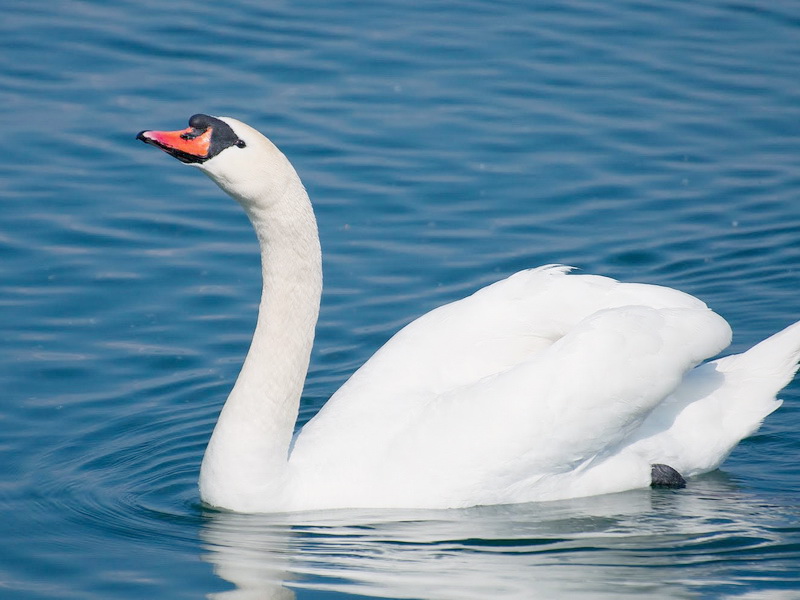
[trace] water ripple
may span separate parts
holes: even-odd
[[[408,514],[358,513],[249,517],[209,512],[197,503],[196,476],[204,445],[249,343],[260,289],[256,242],[242,212],[206,180],[134,142],[140,129],[179,127],[197,111],[241,117],[267,132],[295,163],[318,209],[326,283],[318,336],[299,420],[308,420],[345,378],[406,321],[517,270],[547,263],[572,264],[587,272],[674,286],[698,295],[733,323],[737,351],[798,318],[800,101],[797,5],[791,2],[619,3],[545,2],[534,5],[468,0],[452,3],[268,3],[245,0],[214,4],[85,0],[47,5],[9,0],[0,23],[0,118],[6,146],[0,177],[4,208],[0,220],[0,305],[3,309],[0,503],[13,518],[0,526],[6,545],[0,574],[5,592],[21,598],[193,597],[221,591],[225,584],[196,558],[199,552],[246,597],[248,589],[282,598],[335,591],[356,596],[449,598],[540,597],[789,597],[798,586],[797,465],[800,387],[789,386],[784,407],[725,464],[733,480],[712,476],[680,494],[638,493],[577,503]]]

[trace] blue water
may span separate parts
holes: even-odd
[[[556,262],[623,279],[671,285],[700,296],[732,323],[735,350],[743,349],[800,317],[800,4],[786,1],[548,2],[324,2],[54,1],[4,0],[0,27],[0,196],[1,315],[0,380],[0,598],[25,598],[393,598],[800,598],[800,380],[783,391],[784,406],[717,471],[678,491],[641,491],[569,502],[451,511],[346,511],[285,516],[243,516],[209,511],[199,503],[195,483],[204,445],[248,346],[260,287],[256,241],[241,210],[202,175],[133,140],[139,129],[180,129],[196,111],[235,116],[265,131],[293,160],[316,205],[325,259],[326,291],[300,420],[308,420],[343,380],[405,322],[430,309],[521,268]]]

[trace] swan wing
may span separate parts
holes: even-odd
[[[730,343],[730,328],[699,300],[666,287],[621,283],[605,277],[568,274],[569,268],[549,266],[515,274],[464,299],[436,309],[406,326],[356,372],[299,434],[289,462],[299,470],[318,477],[352,478],[351,486],[335,486],[373,504],[382,504],[380,493],[403,505],[414,505],[416,497],[427,506],[437,498],[443,506],[520,500],[520,494],[530,494],[542,477],[572,471],[630,435],[656,406],[678,386],[687,371]]]

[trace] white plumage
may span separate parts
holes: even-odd
[[[795,324],[744,353],[700,365],[730,344],[729,325],[693,296],[659,286],[621,283],[604,277],[569,274],[568,267],[548,266],[521,272],[422,316],[401,330],[337,391],[317,415],[291,439],[317,318],[321,285],[320,253],[315,221],[305,190],[287,159],[261,134],[234,119],[223,118],[246,147],[230,147],[197,164],[246,209],[261,243],[264,288],[254,340],[238,379],[223,410],[202,464],[200,487],[204,502],[227,509],[254,512],[350,507],[416,507],[443,508],[569,498],[649,486],[652,464],[666,463],[687,477],[717,468],[736,444],[781,404],[774,395],[791,380],[800,357],[800,324]]]

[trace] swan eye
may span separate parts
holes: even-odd
[[[241,139],[237,139],[237,140],[235,143],[236,147],[241,148],[242,148],[246,147],[246,143],[242,140]]]

